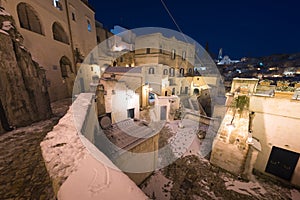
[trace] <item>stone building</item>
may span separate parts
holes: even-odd
[[[49,118],[51,114],[50,102],[46,82],[45,71],[39,64],[32,60],[31,53],[23,46],[23,37],[18,31],[13,18],[8,12],[1,8],[0,9],[0,23],[1,27],[0,32],[0,60],[1,58],[0,68],[0,133],[11,130],[14,127],[25,126],[37,121]]]
[[[137,37],[135,41],[135,65],[152,64],[161,64],[169,66],[179,71],[179,75],[183,76],[187,74],[193,74],[194,69],[195,57],[195,45],[179,40],[174,37],[169,38],[164,36],[160,33],[156,33],[152,34],[149,34]]]
[[[72,92],[74,79],[77,71],[76,63],[81,61],[79,55],[85,58],[97,44],[94,10],[89,5],[87,0],[51,0],[47,1],[31,0],[8,0],[10,1],[1,0],[0,5],[12,15],[15,20],[16,27],[20,32],[24,39],[24,45],[31,53],[33,59],[41,65],[46,71],[47,83],[51,101],[53,101],[70,96]]]
[[[110,116],[112,123],[120,122],[129,118],[130,119],[139,118],[139,112],[140,108],[139,99],[139,94],[127,87],[126,83],[113,78],[103,78],[100,80],[100,84],[103,85],[104,94],[105,110],[106,115]],[[101,105],[97,104],[99,108]]]
[[[251,179],[253,169],[259,172],[285,182],[300,186],[300,158],[300,147],[299,143],[300,137],[298,133],[300,121],[299,111],[299,100],[294,98],[292,92],[281,92],[279,91],[267,92],[258,87],[258,79],[236,79],[233,80],[231,92],[227,99],[227,105],[231,105],[235,105],[239,108],[243,100],[238,104],[230,103],[238,96],[245,96],[249,98],[248,107],[241,112],[235,112],[235,109],[231,106],[227,111],[214,143],[213,150],[211,156],[211,162],[233,173],[243,175]],[[235,94],[235,97],[231,94]]]

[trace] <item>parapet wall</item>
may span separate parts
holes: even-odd
[[[132,200],[137,199],[149,199],[122,171],[110,168],[98,160],[105,160],[105,163],[110,163],[110,166],[114,166],[105,155],[101,152],[87,139],[82,135],[80,126],[87,124],[85,121],[85,116],[89,116],[89,111],[93,109],[94,100],[93,98],[93,94],[80,94],[74,102],[67,113],[54,128],[53,131],[49,132],[41,144],[42,153],[44,158],[46,167],[53,183],[53,187],[58,199],[82,200],[103,199],[101,200],[121,199],[119,198]],[[74,112],[81,115],[82,123],[78,122],[74,123]]]

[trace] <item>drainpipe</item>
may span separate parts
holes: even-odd
[[[68,0],[65,0],[65,5],[66,9],[67,19],[68,26],[70,38],[70,44],[72,55],[72,59],[74,64],[75,72],[75,76],[77,73],[76,61],[75,57],[74,46],[72,32],[71,24],[70,19],[69,11],[69,7],[68,4],[69,6]]]

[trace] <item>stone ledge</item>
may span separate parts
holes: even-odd
[[[54,128],[53,131],[49,132],[41,144],[42,153],[46,167],[53,183],[53,187],[58,199],[82,200],[103,199],[124,199],[128,199],[132,200],[137,199],[149,199],[125,174],[118,170],[107,167],[107,166],[99,161],[99,158],[106,160],[109,159],[101,152],[82,135],[77,130],[74,124],[73,109],[76,108],[83,107],[82,110],[87,115],[88,110],[88,106],[80,104],[83,98],[86,101],[87,94],[83,95],[80,94],[67,113]],[[83,117],[84,113],[81,113]]]

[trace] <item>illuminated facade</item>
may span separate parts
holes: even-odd
[[[46,70],[46,74],[48,85],[48,89],[51,101],[53,101],[71,96],[72,92],[74,79],[77,71],[76,63],[81,63],[78,53],[84,58],[97,44],[94,12],[88,4],[88,1],[72,0],[50,0],[46,1],[32,0],[13,0],[5,1],[1,0],[0,5],[12,15],[15,20],[17,29],[19,30],[24,39],[24,45],[31,53],[34,60]]]

